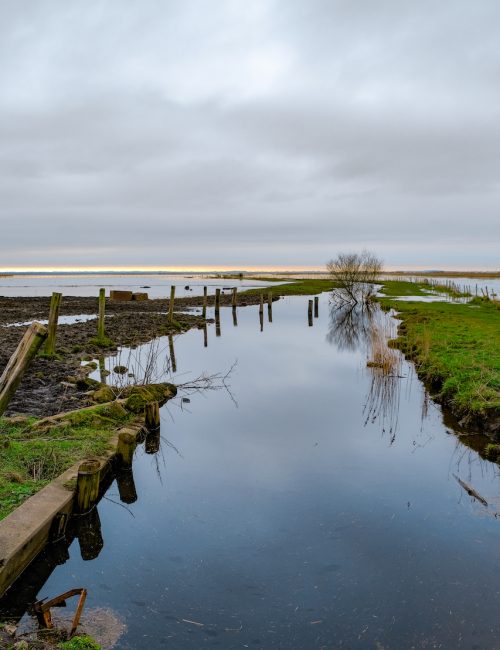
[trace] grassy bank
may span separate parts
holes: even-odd
[[[500,309],[496,303],[477,298],[466,304],[442,302],[427,303],[423,302],[407,302],[381,297],[380,302],[387,308],[394,307],[402,320],[396,345],[415,362],[419,376],[433,387],[438,397],[451,406],[457,415],[467,415],[487,417],[497,417],[500,409]],[[387,281],[384,285],[383,291],[386,296],[422,295],[422,287],[413,283]]]
[[[331,291],[336,285],[335,281],[328,279],[304,279],[287,282],[286,284],[280,283],[275,278],[259,277],[260,281],[274,282],[273,286],[247,290],[239,293],[240,296],[249,295],[258,295],[263,292],[265,296],[270,292],[275,296],[302,295],[312,295],[327,291]]]

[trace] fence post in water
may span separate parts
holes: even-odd
[[[172,372],[176,373],[177,369],[176,360],[174,346],[174,340],[172,334],[168,335],[169,348],[170,360]]]
[[[171,286],[170,296],[169,307],[168,320],[170,324],[173,322],[174,305],[175,295],[175,285]]]
[[[45,346],[45,353],[49,356],[55,356],[55,349],[56,335],[58,323],[59,312],[62,295],[61,293],[53,292],[51,297],[50,308],[48,323],[48,334]]]
[[[11,357],[0,378],[0,416],[4,413],[18,386],[24,373],[32,360],[36,355],[39,349],[46,339],[47,335],[47,329],[38,322],[34,322],[29,326],[17,348]]]
[[[220,288],[218,288],[216,289],[215,298],[215,311],[216,317],[219,313],[220,307],[220,298],[221,292]]]
[[[77,483],[77,507],[79,512],[82,513],[89,511],[93,506],[97,500],[99,492],[99,487],[101,463],[97,460],[89,460],[80,464],[78,472]]]
[[[101,288],[99,291],[99,305],[98,328],[98,339],[103,340],[105,337],[105,289]]]
[[[205,286],[203,290],[203,301],[202,316],[205,320],[206,319],[207,301],[207,287]]]
[[[260,295],[260,301],[259,312],[263,313],[264,309],[263,304],[264,306],[264,295],[262,292]]]
[[[309,300],[308,303],[308,318],[309,326],[312,326],[313,324],[313,300]]]
[[[134,452],[136,445],[136,436],[132,433],[125,431],[119,433],[117,449],[116,455],[117,455],[121,468],[128,469],[132,466],[132,461]]]
[[[159,404],[157,401],[146,403],[145,412],[145,426],[148,431],[157,431],[160,427],[160,413]]]
[[[317,318],[318,318],[319,314],[319,297],[316,296],[314,299],[314,317]]]

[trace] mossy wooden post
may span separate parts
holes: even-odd
[[[174,306],[175,296],[175,285],[173,285],[172,287],[171,285],[170,298],[169,304],[168,321],[171,325],[173,321]]]
[[[133,433],[125,431],[119,432],[116,455],[121,468],[128,469],[132,466],[133,456],[136,445],[136,437]]]
[[[105,289],[101,288],[99,291],[99,304],[98,327],[98,331],[97,336],[100,341],[104,340],[105,336],[105,299],[106,301],[105,293]]]
[[[157,401],[146,403],[145,412],[145,426],[148,431],[155,431],[159,429],[161,420],[160,415],[159,403]]]
[[[56,337],[60,307],[62,295],[61,293],[53,292],[51,297],[50,308],[48,323],[48,333],[45,345],[45,353],[49,356],[55,356],[55,351]]]
[[[204,319],[206,318],[207,304],[208,295],[207,288],[208,287],[204,286],[203,293],[203,301],[202,316]]]
[[[317,318],[318,318],[319,314],[319,297],[316,296],[314,299],[314,317]]]
[[[220,309],[220,298],[221,292],[220,288],[217,288],[215,294],[215,311],[216,317],[219,313]]]
[[[235,286],[232,290],[232,305],[233,309],[236,308],[237,304],[237,289]]]
[[[309,300],[308,303],[308,320],[309,326],[312,326],[313,324],[313,300]]]
[[[5,412],[28,366],[46,339],[47,335],[47,329],[38,322],[34,322],[28,328],[15,351],[11,357],[0,378],[0,416]]]
[[[80,513],[84,513],[90,510],[94,505],[97,500],[99,492],[100,473],[101,467],[101,462],[97,460],[89,460],[81,463],[78,471],[77,484],[77,508]]]
[[[175,354],[174,343],[173,334],[168,334],[169,349],[170,361],[172,372],[177,372],[177,367]]]

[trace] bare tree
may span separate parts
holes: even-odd
[[[366,302],[372,297],[374,290],[374,286],[383,268],[383,262],[374,254],[366,250],[360,253],[340,253],[336,258],[329,261],[326,266],[328,271],[338,284],[339,290],[336,297],[341,301],[353,303]]]

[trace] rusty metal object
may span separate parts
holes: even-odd
[[[69,638],[73,637],[78,627],[88,591],[84,588],[76,588],[68,591],[48,601],[43,600],[37,601],[34,605],[34,611],[41,626],[47,629],[53,629],[53,624],[50,609],[53,607],[65,607],[67,599],[78,595],[80,596],[73,620],[71,629],[69,634]]]

